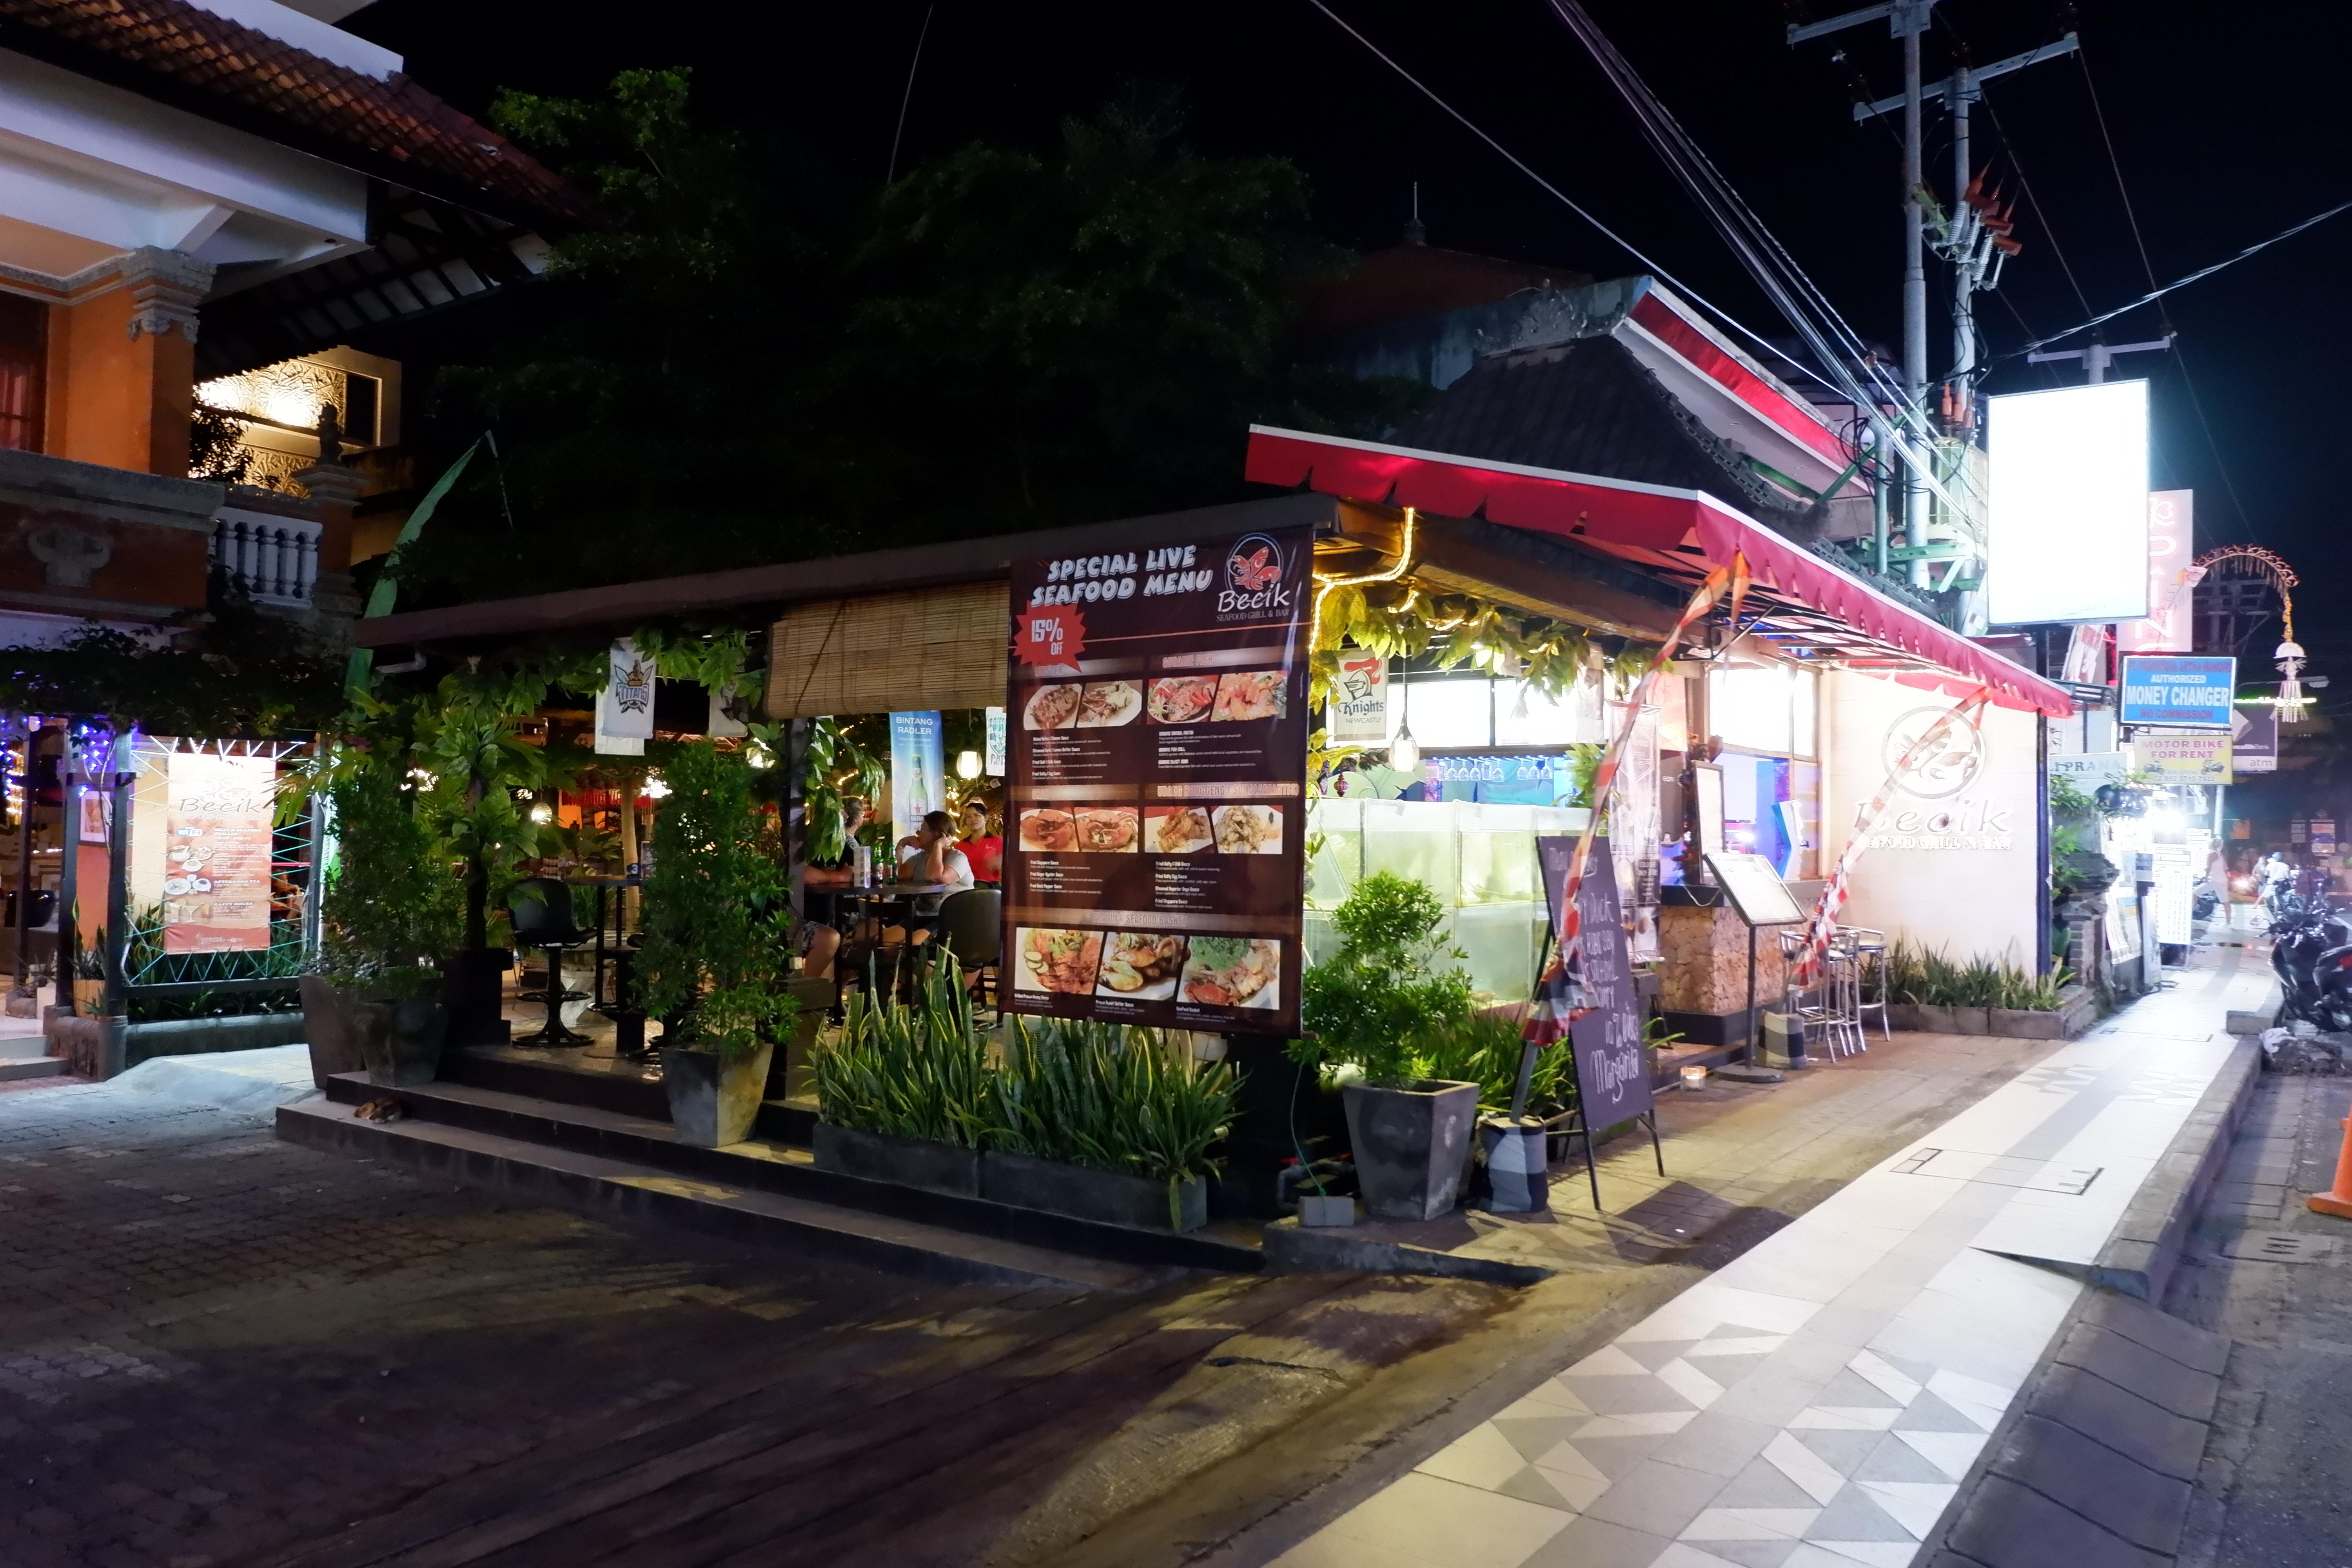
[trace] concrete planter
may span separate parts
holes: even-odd
[[[1207,1221],[1207,1184],[1204,1178],[1171,1182],[1074,1165],[1021,1154],[989,1152],[981,1160],[981,1195],[992,1201],[1130,1227],[1182,1233],[1202,1227]]]
[[[1343,1097],[1364,1209],[1373,1217],[1421,1220],[1449,1213],[1458,1203],[1463,1171],[1476,1112],[1477,1084],[1425,1079],[1412,1089],[1390,1089],[1353,1083],[1344,1087]]]
[[[821,1171],[975,1197],[982,1193],[981,1155],[978,1150],[927,1140],[918,1140],[855,1130],[819,1121],[812,1131],[814,1164]]]
[[[333,1075],[362,1070],[365,1065],[360,1047],[358,1032],[350,1015],[347,998],[321,974],[305,974],[299,982],[305,1033],[315,1086],[323,1090]]]
[[[1990,1022],[1989,1033],[1998,1037],[2039,1039],[2059,1039],[2064,1037],[2063,1013],[2055,1010],[1988,1008]]]
[[[370,1083],[382,1087],[406,1087],[432,1082],[437,1075],[438,1063],[448,1024],[448,1012],[436,997],[427,995],[396,1002],[386,999],[362,1000],[349,1009]]]
[[[712,1149],[742,1142],[749,1137],[764,1096],[772,1047],[764,1041],[753,1052],[732,1056],[707,1049],[666,1045],[660,1052],[664,1083],[676,1137],[682,1145]]]
[[[1955,1006],[1950,1009],[1956,1033],[1971,1036],[1987,1036],[1995,1033],[1991,1026],[1990,1016],[1994,1009],[1982,1006]]]

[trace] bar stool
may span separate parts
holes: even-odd
[[[517,1046],[573,1048],[588,1046],[590,1038],[566,1027],[561,1019],[563,1002],[575,997],[584,1000],[587,994],[567,992],[562,974],[562,952],[591,944],[595,934],[576,925],[570,886],[556,878],[535,878],[518,881],[509,898],[509,911],[517,946],[541,949],[547,964],[546,1020],[541,1030],[512,1041]],[[524,994],[521,999],[538,999],[537,994]]]
[[[1887,1011],[1891,977],[1887,962],[1888,943],[1884,931],[1864,928],[1843,928],[1852,941],[1858,965],[1854,1011],[1863,1049],[1866,1051],[1866,1016],[1874,1012],[1881,1024],[1883,1039],[1891,1042],[1891,1026]],[[1874,996],[1870,993],[1874,980]]]

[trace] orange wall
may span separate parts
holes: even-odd
[[[132,290],[122,287],[76,306],[50,307],[46,448],[50,455],[122,468],[184,478],[187,468],[194,374],[193,344],[182,331],[131,337]]]

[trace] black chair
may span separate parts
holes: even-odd
[[[1002,892],[998,889],[975,888],[947,896],[940,906],[935,944],[951,952],[959,968],[967,974],[979,974],[988,999],[1001,1012]]]
[[[507,901],[517,946],[541,949],[545,956],[547,977],[545,993],[523,993],[520,999],[545,999],[547,1018],[541,1031],[514,1040],[517,1046],[576,1048],[589,1044],[589,1037],[565,1027],[561,1017],[562,1003],[575,994],[584,999],[586,994],[567,992],[562,976],[561,952],[593,943],[596,933],[579,927],[574,915],[571,887],[556,878],[534,878],[517,882]]]

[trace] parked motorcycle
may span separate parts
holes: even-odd
[[[2307,899],[2288,893],[2273,908],[2272,962],[2283,987],[2282,1020],[2305,1020],[2326,1032],[2352,1031],[2352,923],[2323,896]]]

